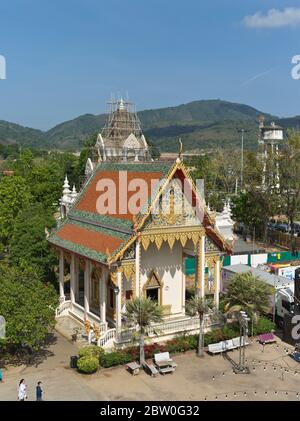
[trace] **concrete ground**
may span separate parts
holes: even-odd
[[[250,374],[233,374],[231,359],[238,362],[239,351],[228,352],[228,358],[221,356],[211,356],[206,354],[204,358],[197,358],[194,352],[173,356],[178,365],[176,373],[152,378],[141,371],[138,376],[132,376],[122,367],[107,369],[102,369],[97,373],[89,376],[80,374],[69,368],[69,361],[70,355],[76,355],[77,348],[58,333],[56,342],[50,345],[44,360],[36,366],[30,366],[10,367],[4,371],[4,383],[0,385],[0,400],[16,400],[18,383],[21,378],[25,378],[28,388],[28,400],[34,400],[35,385],[38,380],[42,381],[45,392],[44,400],[70,400],[74,401],[95,400],[144,400],[148,401],[155,400],[161,401],[178,400],[298,400],[300,392],[300,366],[286,354],[293,349],[278,339],[277,343],[268,345],[264,348],[256,342],[247,347],[246,356]]]

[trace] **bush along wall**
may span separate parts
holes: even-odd
[[[87,373],[91,368],[90,358],[96,359],[102,368],[107,368],[126,364],[130,362],[139,360],[139,346],[129,347],[124,349],[106,353],[100,348],[92,345],[81,349],[79,353],[78,367],[81,367],[80,371]],[[163,344],[159,343],[156,343],[145,345],[145,359],[152,359],[155,354],[161,352],[168,352],[171,354],[181,353],[191,350],[196,350],[198,345],[198,335],[183,335],[170,340]],[[204,342],[205,346],[225,340],[231,339],[238,336],[240,331],[238,324],[227,324],[221,329],[212,330],[204,335]],[[257,322],[253,327],[253,334],[258,335],[275,329],[275,323],[264,317],[260,317]],[[84,359],[84,364],[79,363]],[[251,334],[251,325],[249,330]]]

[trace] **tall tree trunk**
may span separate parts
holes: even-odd
[[[197,356],[199,357],[203,357],[204,355],[204,331],[203,333],[204,327],[204,318],[202,314],[201,316],[199,316],[200,321],[200,325],[198,341],[198,351]]]
[[[145,361],[144,345],[145,341],[145,335],[144,330],[145,329],[141,328],[140,339],[140,364],[143,365]]]

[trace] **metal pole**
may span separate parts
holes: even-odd
[[[244,134],[245,130],[243,128],[241,131],[242,135],[241,140],[241,190],[243,187],[243,175],[244,159],[243,160],[244,153]]]
[[[241,191],[243,187],[243,182],[244,164],[244,137],[245,133],[249,132],[249,130],[241,129],[237,131],[240,133],[241,133],[241,166],[240,183],[240,187]]]

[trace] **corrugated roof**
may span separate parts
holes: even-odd
[[[286,286],[290,285],[293,281],[291,281],[288,279],[284,277],[269,273],[263,270],[245,265],[241,264],[225,266],[222,269],[236,274],[241,273],[245,273],[250,272],[255,276],[259,277],[260,278],[270,285],[275,287],[278,286]]]

